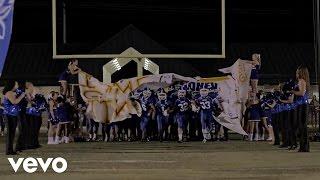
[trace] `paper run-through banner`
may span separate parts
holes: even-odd
[[[139,114],[139,109],[132,104],[129,98],[129,93],[139,88],[148,87],[155,90],[161,87],[167,87],[177,82],[182,81],[196,86],[200,83],[205,84],[209,84],[210,88],[215,90],[222,99],[223,112],[218,116],[213,118],[222,125],[240,134],[246,135],[246,133],[242,128],[240,123],[242,111],[240,102],[245,102],[248,96],[250,76],[252,65],[249,61],[241,60],[237,60],[231,67],[218,70],[229,75],[223,77],[199,78],[186,77],[172,73],[153,75],[149,75],[141,77],[136,77],[128,79],[124,79],[115,83],[105,84],[101,82],[92,76],[84,72],[79,72],[79,83],[81,95],[84,101],[88,103],[87,113],[91,114],[93,119],[98,122],[108,122],[106,123],[122,121],[131,117],[131,114]]]

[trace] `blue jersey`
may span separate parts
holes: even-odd
[[[69,121],[69,118],[67,106],[64,104],[62,104],[58,106],[55,112],[56,113],[55,116],[60,123],[65,123]]]
[[[190,101],[186,98],[178,98],[175,103],[175,107],[177,108],[177,114],[183,114],[187,112],[189,108],[190,104]]]
[[[217,103],[218,103],[216,99],[213,99],[209,96],[205,96],[207,97],[201,97],[197,99],[197,103],[199,104],[201,111],[207,112],[211,112],[214,111],[215,107],[216,109]]]
[[[298,96],[296,95],[294,99],[294,103],[296,107],[300,105],[307,104],[308,104],[308,96],[306,92],[304,96]]]
[[[178,97],[177,96],[177,92],[171,91],[169,92],[168,93],[168,100],[171,102],[175,102],[176,101]]]
[[[278,106],[278,112],[280,113],[285,111],[286,109],[285,108],[285,104],[284,103],[280,103]]]
[[[156,108],[157,115],[163,115],[163,112],[168,109],[170,108],[170,102],[166,100],[161,100],[161,101],[159,100],[156,104],[155,106]]]
[[[18,104],[19,108],[20,106],[20,111],[25,112],[26,110],[26,108],[28,104],[28,102],[26,98],[23,98]],[[24,94],[25,90],[21,88],[19,88],[16,90],[16,94],[17,96],[15,97],[19,97],[23,92]]]
[[[142,96],[141,101],[142,114],[143,116],[147,116],[147,114],[148,114],[150,110],[152,105],[154,105],[154,102],[152,97],[147,98],[147,100],[144,96],[143,98]]]
[[[12,104],[5,96],[4,98],[3,105],[4,109],[3,114],[8,115],[14,116],[18,116],[20,111],[21,111],[20,106],[15,104]]]
[[[46,99],[45,99],[43,95],[39,94],[36,94],[31,107],[27,107],[26,112],[26,114],[37,116],[41,116],[41,114],[47,107]]]

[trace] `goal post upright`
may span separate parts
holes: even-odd
[[[226,22],[225,13],[225,1],[227,0],[220,0],[221,2],[221,54],[146,54],[138,55],[140,56],[134,55],[130,56],[130,55],[123,56],[119,54],[72,54],[68,55],[58,54],[57,49],[57,0],[52,0],[52,54],[53,52],[52,57],[54,59],[70,59],[74,58],[81,59],[96,59],[129,58],[160,58],[158,59],[165,58],[179,58],[190,59],[194,58],[205,59],[224,59],[226,56],[226,42],[225,34],[226,36],[225,29]]]

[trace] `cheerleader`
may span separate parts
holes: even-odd
[[[261,117],[260,116],[260,108],[259,100],[256,93],[254,91],[250,91],[252,92],[249,92],[249,98],[247,104],[247,114],[249,133],[249,141],[254,141],[252,140],[258,141],[259,139],[259,129],[258,125],[260,121]],[[255,136],[253,136],[253,135],[255,131]]]
[[[42,123],[42,119],[41,114],[42,116],[42,111],[45,110],[46,106],[46,100],[43,95],[41,95],[38,88],[34,87],[34,85],[30,82],[26,82],[26,95],[29,105],[26,110],[27,110],[26,113],[29,118],[28,119],[31,126],[29,128],[29,134],[31,135],[30,139],[31,147],[35,148],[39,148],[40,147],[39,140],[39,134]]]
[[[69,79],[71,75],[74,75],[80,72],[81,70],[78,66],[78,60],[76,59],[71,59],[69,63],[67,69],[60,74],[59,78],[59,82],[61,85],[61,95],[65,97],[67,95],[68,83]]]
[[[66,104],[65,99],[61,96],[60,95],[57,99],[57,108],[55,117],[59,120],[58,129],[58,137],[56,137],[56,143],[69,143],[69,127],[68,129],[69,121],[68,108]],[[61,140],[60,138],[61,136]]]
[[[261,66],[261,58],[260,54],[253,54],[252,57],[252,63],[253,67],[251,73],[250,79],[250,83],[252,88],[252,91],[255,93],[257,93],[258,81],[259,77],[259,73]]]
[[[29,125],[26,116],[26,110],[28,103],[27,99],[25,98],[23,98],[18,105],[19,107],[20,112],[19,113],[19,118],[18,129],[20,133],[19,134],[19,135],[16,147],[16,151],[18,151],[20,152],[26,149],[33,149],[37,147],[33,146],[31,141],[29,140],[31,139],[28,132],[31,128],[30,123]],[[19,81],[18,84],[18,88],[16,91],[16,95],[18,96],[24,92],[25,92],[25,82],[23,81]]]
[[[296,72],[296,77],[298,81],[298,84],[295,90],[291,92],[295,95],[295,101],[297,105],[296,112],[296,120],[298,124],[299,134],[300,134],[299,139],[300,141],[299,146],[299,152],[309,152],[310,150],[309,142],[308,137],[307,123],[308,113],[308,93],[310,89],[309,73],[307,68],[305,67],[299,67]],[[296,130],[294,130],[294,135],[296,135]]]
[[[58,144],[58,134],[57,129],[58,131],[58,125],[59,121],[58,120],[55,116],[56,112],[57,104],[58,93],[54,91],[52,91],[49,93],[48,100],[47,98],[49,106],[48,111],[49,118],[48,119],[49,126],[48,135],[48,144]],[[57,140],[55,142],[55,136]]]
[[[262,128],[264,129],[262,133],[261,140],[265,140],[264,131],[267,131],[268,135],[267,141],[272,141],[273,139],[273,133],[271,123],[271,110],[274,106],[274,101],[270,98],[271,94],[269,93],[268,93],[265,98],[261,99],[261,120]]]
[[[273,95],[272,102],[274,103],[270,104],[269,104],[271,108],[271,122],[273,134],[273,138],[274,140],[273,145],[276,146],[280,145],[280,134],[279,136],[280,130],[280,104],[278,103],[280,98],[280,94],[281,94],[280,90],[281,88],[279,83],[277,87],[272,90],[272,97]]]
[[[284,84],[283,91],[284,94],[283,95],[284,101],[282,98],[280,101],[285,104],[283,105],[285,110],[286,116],[285,120],[284,118],[283,121],[283,125],[284,125],[283,129],[284,139],[283,137],[284,145],[281,147],[285,148],[289,148],[287,149],[292,150],[296,149],[297,145],[296,139],[294,137],[296,136],[292,136],[294,130],[296,126],[295,119],[295,111],[294,94],[290,92],[293,90],[294,86],[294,82],[291,80]]]
[[[17,153],[13,149],[14,139],[17,125],[20,108],[18,105],[25,96],[25,93],[23,92],[17,97],[16,91],[18,88],[18,83],[14,81],[10,81],[5,85],[3,90],[4,100],[3,99],[4,114],[6,118],[7,126],[6,150],[6,155],[16,155]],[[20,136],[17,137],[19,137],[17,141],[19,141]]]

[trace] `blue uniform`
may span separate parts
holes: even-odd
[[[186,123],[186,116],[189,109],[190,103],[190,101],[186,98],[178,98],[175,103],[175,108],[176,106],[177,110],[175,118],[177,125],[178,123],[178,128],[184,128]]]
[[[60,124],[64,124],[69,122],[68,110],[65,104],[61,104],[59,105],[58,105],[55,116],[58,120]]]
[[[268,106],[268,102],[263,102],[259,105],[261,105],[261,117],[265,117],[269,118],[271,115],[271,108]]]
[[[308,96],[306,92],[304,96],[295,96],[294,101],[294,103],[296,107],[300,105],[308,104]]]
[[[212,129],[213,118],[213,114],[215,106],[216,101],[209,96],[205,96],[207,97],[202,97],[198,98],[197,102],[200,106],[200,116],[202,128],[202,131],[206,130],[208,134]]]
[[[27,107],[26,111],[26,115],[27,114],[35,116],[41,116],[41,113],[47,108],[47,104],[45,99],[43,95],[37,94],[34,99],[33,103],[31,107]]]
[[[270,125],[272,120],[272,110],[273,112],[272,108],[268,106],[268,102],[265,102],[261,104],[261,112],[260,116],[263,118],[267,118],[267,122],[269,126]]]
[[[49,114],[48,121],[53,125],[57,125],[59,123],[59,119],[57,117],[53,118],[50,112],[47,113]],[[53,110],[54,115],[58,114],[57,113],[57,109],[55,107]]]
[[[68,81],[71,75],[70,71],[67,69],[66,70],[62,72],[59,76],[59,82],[66,81]]]
[[[26,98],[23,98],[18,104],[19,108],[20,106],[20,111],[21,113],[25,113],[26,112],[26,108],[28,104],[28,100],[27,102]],[[21,88],[19,88],[16,90],[16,94],[17,96],[15,97],[19,97],[24,91],[25,93],[25,90]]]
[[[261,115],[261,110],[262,112],[260,104],[254,104],[248,107],[248,120],[251,121],[260,121]]]
[[[168,99],[170,102],[174,102],[178,99],[177,92],[171,91],[169,92],[168,93]]]
[[[254,80],[258,80],[259,79],[259,75],[260,65],[256,65],[252,68],[251,73],[250,79]]]
[[[4,109],[3,113],[4,115],[17,116],[19,115],[20,111],[21,110],[19,105],[12,104],[5,96],[4,98],[3,105]]]
[[[168,116],[166,116],[163,114],[166,109],[167,111],[170,107],[170,102],[166,100],[160,100],[156,103],[155,108],[156,106],[157,122],[158,132],[162,132],[165,126],[167,126],[168,122]]]
[[[151,107],[154,103],[153,98],[149,97],[149,98],[142,97],[141,100],[142,113],[141,117],[140,126],[141,130],[146,130],[147,125],[150,119],[150,116],[148,114],[151,108]]]

